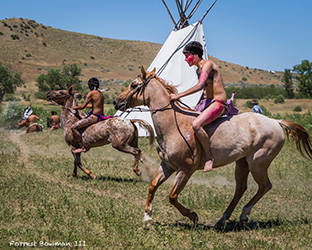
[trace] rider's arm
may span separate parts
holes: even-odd
[[[180,98],[197,92],[203,89],[204,89],[206,81],[207,81],[209,74],[209,73],[212,69],[213,64],[209,61],[206,63],[205,63],[202,69],[202,72],[199,78],[199,80],[197,84],[187,90],[175,95],[171,94],[169,98],[170,98],[170,101],[180,99]]]
[[[91,92],[89,92],[83,104],[79,106],[74,106],[73,109],[77,110],[78,109],[82,109],[86,108],[88,103],[90,102],[92,98],[91,99],[92,95],[91,97]]]

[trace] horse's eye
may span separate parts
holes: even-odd
[[[134,82],[133,81],[130,85],[130,89],[133,90],[137,87],[136,83]]]

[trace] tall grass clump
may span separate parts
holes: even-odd
[[[16,124],[20,121],[22,116],[23,108],[18,102],[8,102],[8,103],[3,111],[3,120],[4,124],[3,124],[6,128],[11,129],[16,126]]]

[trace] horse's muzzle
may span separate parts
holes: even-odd
[[[115,109],[117,110],[121,110],[121,111],[125,110],[125,102],[119,102],[119,101],[115,99],[113,103]]]

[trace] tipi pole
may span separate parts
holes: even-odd
[[[201,19],[200,21],[201,23],[211,9],[213,7],[217,0],[215,0],[213,3],[204,15]]]

